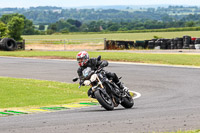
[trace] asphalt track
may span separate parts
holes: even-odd
[[[135,106],[131,109],[125,109],[121,107],[116,108],[114,111],[106,111],[99,106],[87,108],[54,112],[15,116],[3,117],[0,118],[0,132],[3,133],[11,132],[18,133],[76,133],[100,133],[105,132],[112,133],[131,132],[135,133],[156,131],[154,132],[172,131],[183,130],[181,131],[200,129],[200,68],[187,68],[164,66],[125,64],[110,63],[106,70],[114,72],[123,77],[122,79],[126,85],[132,90],[139,92],[143,95],[140,98],[135,100]],[[72,82],[71,79],[76,76],[77,65],[75,61],[59,60],[29,59],[17,58],[0,57],[0,76],[41,79],[46,80],[52,80],[64,82]]]

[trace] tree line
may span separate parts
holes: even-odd
[[[9,37],[13,38],[17,40],[22,40],[21,35],[41,35],[58,33],[81,32],[125,32],[123,31],[130,32],[141,32],[139,31],[145,32],[156,31],[153,29],[163,29],[161,30],[155,30],[158,31],[169,31],[190,30],[189,28],[184,28],[185,27],[197,27],[200,25],[200,21],[188,21],[187,17],[191,19],[194,17],[190,15],[185,18],[185,19],[173,21],[169,18],[167,16],[165,17],[166,21],[154,20],[147,19],[135,20],[128,21],[124,20],[122,20],[119,22],[109,21],[105,21],[101,20],[97,21],[82,22],[78,20],[70,19],[65,20],[63,19],[57,21],[57,22],[49,24],[47,30],[45,30],[45,26],[44,24],[40,24],[37,30],[32,21],[28,19],[23,15],[19,14],[6,14],[8,15],[3,15],[0,19],[0,36],[1,38],[5,37]],[[193,28],[192,30],[199,30],[199,28]],[[172,28],[168,30],[162,30],[167,28]],[[184,27],[182,29],[178,27]],[[180,29],[175,29],[178,28]]]
[[[147,19],[148,20],[169,21],[175,21],[187,19],[189,21],[199,21],[200,7],[196,7],[170,6],[166,8],[162,7],[154,8],[150,8],[132,9],[127,7],[127,9],[125,10],[111,9],[78,9],[74,8],[68,9],[64,9],[60,7],[51,7],[45,6],[47,7],[31,7],[27,9],[23,8],[0,8],[0,16],[4,14],[11,13],[18,13],[24,15],[27,19],[32,20],[34,24],[48,24],[55,23],[59,20],[63,19],[65,20],[72,19],[80,21],[84,23],[93,21],[97,21],[102,20],[106,22],[110,21],[115,22],[127,21],[127,22],[135,20],[143,20]]]
[[[24,34],[22,35],[27,35],[40,34],[40,31],[36,30],[35,29],[35,28],[32,21],[27,19],[26,18],[24,15],[18,14],[6,14],[8,15],[3,15],[0,19],[0,38],[2,38],[9,37],[14,39],[18,41],[23,39],[22,38],[21,35]]]
[[[198,21],[184,21],[180,20],[176,21],[169,21],[167,22],[155,20],[135,20],[127,22],[128,21],[114,22],[110,21],[108,22],[100,20],[101,21],[94,21],[83,23],[79,22],[81,21],[70,19],[66,20],[60,20],[55,23],[50,24],[47,31],[47,34],[52,34],[56,32],[66,33],[73,32],[103,32],[122,31],[140,30],[151,29],[161,29],[170,28],[189,27],[196,27],[200,25],[200,22]]]
[[[196,13],[196,12],[200,12],[200,8],[196,7],[190,7],[186,8],[182,6],[170,6],[167,8],[151,8],[136,10],[129,8],[127,10],[105,9],[65,9],[58,7],[32,7],[28,9],[20,8],[6,8],[0,9],[0,37],[11,37],[17,40],[22,39],[20,35],[40,35],[57,33],[82,32],[139,32],[139,30],[144,32],[155,31],[154,29],[161,29],[161,30],[171,28],[169,31],[174,30],[189,30],[189,28],[183,28],[186,27],[195,27],[191,30],[197,30],[200,28],[194,28],[200,26],[200,14]],[[185,13],[195,11],[194,14],[184,15],[170,15],[171,12],[179,11],[183,10]],[[6,14],[4,13],[19,12],[12,14]],[[39,27],[34,26],[36,23]]]

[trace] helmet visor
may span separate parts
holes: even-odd
[[[84,59],[83,58],[79,58],[77,59],[78,63],[80,63],[84,62]]]

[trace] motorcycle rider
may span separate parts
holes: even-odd
[[[82,72],[85,68],[89,67],[93,70],[95,70],[108,66],[108,62],[104,60],[102,61],[103,60],[99,60],[96,58],[89,58],[89,54],[85,51],[82,51],[77,54],[77,60],[80,67],[78,68],[77,72],[79,76],[80,80],[80,84],[84,81],[83,77]],[[128,88],[123,85],[120,81],[118,77],[115,73],[107,72],[105,70],[106,75],[108,79],[112,79],[115,84],[119,86],[118,87],[124,91],[128,91]],[[88,91],[88,96],[91,96],[92,94],[92,92],[91,87]]]

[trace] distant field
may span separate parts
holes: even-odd
[[[157,36],[165,38],[170,38],[181,37],[185,35],[187,35],[195,37],[200,37],[200,32],[198,31],[185,31],[183,32],[158,32],[140,33],[118,33],[102,34],[98,33],[100,34],[95,33],[93,34],[89,33],[91,34],[84,33],[80,34],[75,34],[57,35],[27,35],[22,37],[25,39],[87,39],[85,40],[89,39],[102,38],[103,41],[103,38],[117,40],[146,40],[151,39],[155,36]],[[87,41],[90,42],[90,40]]]

